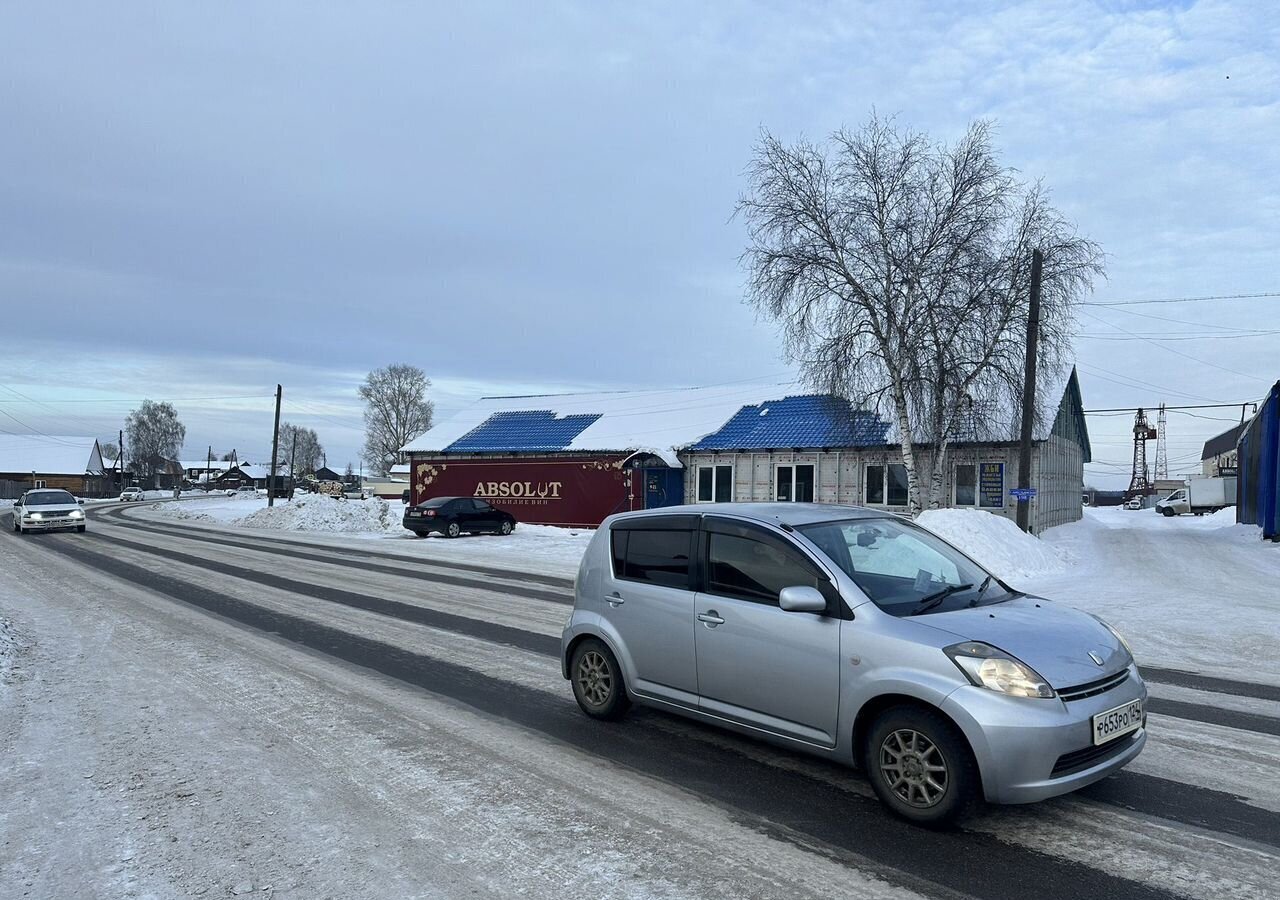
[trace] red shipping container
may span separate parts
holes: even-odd
[[[520,522],[579,527],[596,527],[607,515],[640,507],[642,502],[633,501],[632,470],[622,467],[629,454],[593,454],[573,457],[481,459],[454,459],[437,456],[411,456],[412,499],[415,504],[440,495],[482,498],[498,508],[508,511]]]

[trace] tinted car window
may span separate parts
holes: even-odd
[[[423,508],[440,508],[451,502],[453,498],[446,497],[442,498],[437,497],[427,500],[419,505]]]
[[[823,587],[826,580],[821,578],[797,556],[774,544],[723,533],[710,533],[709,540],[707,586],[709,592],[759,602],[776,604],[782,588],[797,586]]]
[[[480,500],[472,500],[475,510],[482,512],[490,511],[492,508],[486,501]]]
[[[30,493],[25,496],[24,506],[67,504],[75,504],[76,500],[70,493],[63,491],[43,491]]]
[[[675,530],[631,530],[613,532],[615,564],[615,574],[626,579],[682,588],[689,588],[691,531]],[[620,545],[623,556],[619,556]]]

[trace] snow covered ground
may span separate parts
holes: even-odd
[[[516,570],[573,577],[593,530],[522,524],[509,536],[478,535],[449,539],[434,535],[422,539],[401,527],[404,505],[375,498],[367,500],[342,500],[316,495],[302,495],[268,509],[265,497],[231,497],[209,496],[180,502],[139,505],[130,509],[130,515],[185,522],[194,527],[232,528],[238,532],[283,535],[322,545],[349,546],[352,539],[379,541],[379,552],[392,552],[412,558],[426,557],[507,566]]]
[[[1274,651],[1280,638],[1280,545],[1261,541],[1258,527],[1235,524],[1233,508],[1208,516],[1164,518],[1153,511],[1110,507],[1085,509],[1082,521],[1050,529],[1039,539],[1022,534],[1010,521],[983,512],[951,510],[926,513],[920,520],[1017,587],[1098,614],[1114,625],[1133,644],[1138,662],[1244,680],[1280,684],[1280,660]]]

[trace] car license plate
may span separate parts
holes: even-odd
[[[1143,705],[1141,700],[1136,700],[1124,705],[1093,715],[1092,720],[1094,745],[1101,745],[1141,727],[1143,718]]]

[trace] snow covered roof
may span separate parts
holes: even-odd
[[[403,463],[399,464],[395,464],[390,468],[389,473],[392,477],[401,476],[407,477],[411,475],[411,466],[407,463]]]
[[[0,472],[69,475],[100,474],[103,470],[103,463],[97,440],[92,437],[53,435],[28,435],[0,434]]]
[[[649,452],[673,467],[680,467],[676,452],[720,428],[746,405],[786,397],[787,388],[774,385],[737,385],[697,388],[484,398],[403,447],[404,452],[531,452],[592,451]]]
[[[234,467],[245,477],[256,480],[261,480],[270,478],[270,465],[251,465],[245,464]],[[289,477],[290,474],[288,465],[282,465],[278,464],[276,470],[276,478]]]
[[[233,463],[229,461],[222,461],[215,459],[210,462],[206,459],[201,459],[197,460],[178,460],[180,466],[184,471],[195,470],[209,470],[214,472],[225,471],[232,467]]]
[[[872,446],[884,444],[889,425],[874,413],[854,408],[848,400],[828,395],[800,395],[744,406],[721,428],[690,446],[689,450],[719,450]]]

